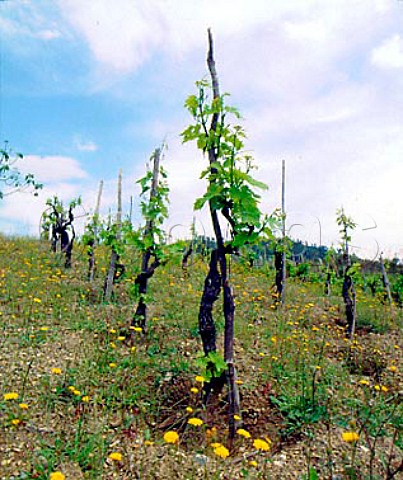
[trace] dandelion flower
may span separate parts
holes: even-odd
[[[119,336],[116,338],[120,341],[124,341],[125,340],[125,336]]]
[[[210,446],[214,449],[218,448],[218,447],[222,446],[222,444],[218,442],[213,442],[215,443],[211,443]]]
[[[49,327],[45,326],[41,327],[38,329],[41,331],[45,331],[45,332],[49,330]]]
[[[120,462],[122,459],[122,454],[118,452],[113,452],[109,454],[108,458],[111,460]]]
[[[237,380],[234,382],[238,385],[242,385],[243,383],[243,381],[241,380]]]
[[[177,432],[173,431],[169,431],[165,433],[163,438],[166,443],[170,443],[174,444],[179,442],[179,436]]]
[[[3,398],[5,401],[10,400],[14,400],[18,399],[19,396],[18,393],[14,392],[9,392],[11,393],[5,393],[3,396]]]
[[[137,332],[141,332],[144,330],[140,327],[138,327],[130,326],[129,328],[134,331]]]
[[[251,436],[251,434],[246,430],[241,428],[241,429],[236,430],[236,433],[241,436],[245,438],[250,438]]]
[[[192,394],[193,393],[195,394],[199,392],[198,388],[194,387],[193,386],[190,390]]]
[[[42,302],[41,299],[37,298],[36,296],[33,300],[33,302],[37,303],[41,303]]]
[[[13,419],[12,418],[11,423],[16,426],[20,424],[21,422],[21,420],[19,419]]]
[[[55,471],[50,474],[49,480],[65,480],[65,476],[62,472],[58,471]]]
[[[388,367],[388,370],[392,372],[396,372],[397,371],[397,367],[394,365],[390,365],[392,366]]]
[[[89,397],[90,396],[86,395],[81,398],[82,402],[87,403],[89,402]]]
[[[204,383],[205,382],[205,378],[202,376],[199,375],[195,377],[195,381],[200,383]]]
[[[51,370],[53,374],[58,375],[60,375],[62,372],[63,371],[59,368],[52,368],[52,370]]]
[[[23,410],[27,410],[29,408],[28,404],[24,403],[20,403],[19,406],[19,408]]]
[[[257,461],[253,460],[249,461],[249,466],[253,467],[257,467],[258,465]]]
[[[255,439],[253,443],[254,448],[258,450],[265,451],[269,451],[270,449],[270,445],[267,441],[260,439]]]
[[[111,362],[110,364],[109,362],[109,367],[112,368],[116,368],[117,366],[117,364],[113,362]]]
[[[229,451],[225,446],[221,445],[219,445],[214,449],[214,453],[221,458],[225,459],[226,458],[229,456]]]
[[[342,435],[342,440],[345,442],[349,443],[353,443],[359,440],[359,435],[355,432],[343,432]]]
[[[241,420],[241,417],[240,416],[235,414],[234,417],[233,415],[234,420],[239,421]]]
[[[187,408],[186,406],[186,410],[188,413],[192,413],[193,412],[193,408],[189,406]]]
[[[203,420],[199,419],[200,418],[192,417],[194,418],[190,418],[187,423],[193,426],[201,426],[203,424]]]

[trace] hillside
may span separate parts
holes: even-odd
[[[96,281],[86,281],[87,257],[83,246],[75,248],[72,269],[64,269],[61,257],[50,252],[49,245],[31,239],[0,239],[0,309],[2,334],[0,341],[0,479],[69,479],[192,479],[402,479],[403,445],[402,416],[402,309],[390,307],[359,290],[357,296],[358,327],[353,342],[345,338],[344,306],[337,285],[326,298],[321,284],[289,279],[285,307],[276,307],[272,291],[274,273],[269,264],[253,268],[233,262],[230,279],[236,297],[235,346],[243,425],[227,457],[227,410],[226,391],[212,396],[206,407],[202,403],[203,380],[202,351],[197,322],[199,302],[207,267],[202,258],[194,256],[186,272],[181,269],[180,260],[161,266],[150,281],[149,308],[149,329],[146,335],[129,328],[136,302],[133,284],[141,260],[135,250],[125,254],[126,274],[115,284],[113,301],[106,305],[100,298],[110,252],[98,249]],[[223,330],[220,300],[216,306],[216,322],[220,340]]]

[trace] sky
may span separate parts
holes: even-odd
[[[192,120],[183,106],[188,95],[196,93],[195,82],[206,76],[207,27],[212,29],[221,91],[231,93],[228,102],[240,109],[248,139],[245,147],[259,166],[254,176],[270,186],[261,196],[261,210],[269,214],[281,205],[281,160],[285,160],[287,229],[290,237],[311,243],[337,246],[340,241],[335,211],[341,207],[358,224],[351,237],[354,253],[371,259],[381,252],[386,256],[403,258],[403,224],[400,210],[403,198],[403,0],[114,0],[6,0],[0,2],[0,140],[25,156],[18,164],[21,171],[32,172],[45,187],[37,198],[26,192],[9,195],[0,201],[0,233],[37,236],[46,199],[56,194],[66,203],[81,195],[84,204],[76,212],[80,222],[94,209],[100,179],[105,183],[101,210],[103,214],[115,213],[118,169],[123,171],[123,194],[125,213],[129,212],[130,196],[134,203],[133,222],[140,226],[137,179],[143,176],[151,153],[164,141],[167,146],[164,158],[170,189],[170,214],[166,227],[173,238],[188,236],[194,214],[198,233],[212,232],[207,210],[193,213],[193,201],[206,190],[206,183],[199,178],[208,161],[192,144],[182,145],[180,134]]]

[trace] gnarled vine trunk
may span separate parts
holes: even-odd
[[[238,387],[236,383],[236,372],[234,364],[234,315],[235,305],[233,293],[228,278],[228,271],[225,247],[217,210],[213,206],[210,199],[209,204],[210,212],[217,245],[217,249],[212,253],[209,272],[206,278],[199,313],[199,330],[202,338],[205,354],[216,349],[215,327],[212,312],[213,305],[223,287],[223,307],[225,323],[224,352],[224,359],[227,365],[226,377],[229,393],[228,397],[229,403],[229,438],[231,442],[235,436],[237,422],[234,417],[239,414],[240,410]],[[208,29],[208,41],[209,45],[207,59],[207,63],[211,78],[214,99],[218,99],[220,96],[218,79],[213,52],[213,41],[211,31]],[[219,158],[218,146],[214,145],[208,149],[208,156],[212,174],[216,171],[213,165]],[[214,113],[211,120],[210,133],[216,133],[220,113]]]
[[[151,248],[149,248],[142,253],[141,271],[135,280],[135,284],[138,290],[139,300],[135,313],[132,320],[131,325],[135,327],[140,327],[145,333],[147,326],[147,305],[145,300],[145,296],[147,292],[148,281],[153,275],[157,267],[161,264],[160,259],[154,256],[154,260],[150,265],[149,263],[152,257]],[[161,149],[157,148],[153,155],[153,174],[149,200],[151,204],[156,196],[159,181],[159,177],[161,153]],[[149,235],[153,228],[153,224],[152,220],[148,220],[145,227],[144,236]]]

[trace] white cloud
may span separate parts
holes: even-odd
[[[63,0],[59,3],[62,11],[71,24],[87,41],[90,49],[97,61],[110,67],[122,73],[126,73],[135,69],[148,59],[151,50],[161,42],[159,27],[153,2],[149,2],[140,4],[129,0],[121,0],[112,4],[108,1],[101,0],[90,2],[83,2],[75,0]]]
[[[371,61],[375,66],[388,69],[403,68],[403,38],[398,34],[396,34],[391,37],[387,39],[379,46],[373,49],[371,53]]]
[[[50,155],[46,156],[28,155],[17,162],[18,169],[23,173],[33,173],[37,181],[44,184],[44,188],[38,192],[38,196],[34,197],[29,191],[15,193],[4,198],[0,205],[0,230],[9,234],[22,233],[29,235],[38,235],[41,215],[46,208],[45,204],[47,199],[56,195],[60,199],[66,204],[74,198],[80,196],[85,189],[82,182],[89,175],[81,167],[78,161],[72,157],[54,156]]]
[[[343,12],[351,5],[345,0],[339,1],[341,6],[336,13],[333,6],[325,6],[317,0],[280,0],[272,1],[269,6],[266,0],[254,0],[253,5],[243,0],[194,0],[188,3],[181,0],[149,0],[145,2],[126,0],[119,0],[112,6],[108,0],[99,0],[91,2],[83,2],[79,0],[59,0],[58,4],[63,15],[78,34],[85,39],[96,61],[102,65],[123,74],[135,71],[155,54],[163,52],[170,56],[179,57],[202,47],[206,44],[206,31],[209,26],[218,37],[231,44],[234,35],[241,35],[247,43],[249,37],[258,29],[273,30],[284,21],[284,29],[288,36],[296,41],[313,40],[322,42],[322,50],[330,46],[335,47],[334,31],[346,24]],[[360,5],[364,18],[362,24],[373,13],[373,9]],[[319,19],[309,20],[310,13]],[[302,21],[293,20],[302,16]]]
[[[76,159],[69,157],[54,155],[43,156],[33,155],[27,155],[18,163],[18,167],[25,173],[33,173],[38,181],[43,183],[52,182],[59,182],[67,180],[82,179],[86,178],[88,175],[82,168]]]
[[[98,145],[94,142],[90,140],[86,141],[78,139],[76,139],[74,143],[77,150],[87,152],[94,152],[98,150]]]
[[[309,20],[311,21],[299,22],[294,22],[288,21],[284,22],[284,29],[286,33],[291,39],[301,41],[307,41],[318,42],[325,41],[328,37],[329,31],[325,26],[323,22],[316,20]]]
[[[47,30],[42,30],[37,33],[36,36],[41,39],[47,41],[56,39],[61,37],[61,32],[57,30],[49,29],[45,29]]]

